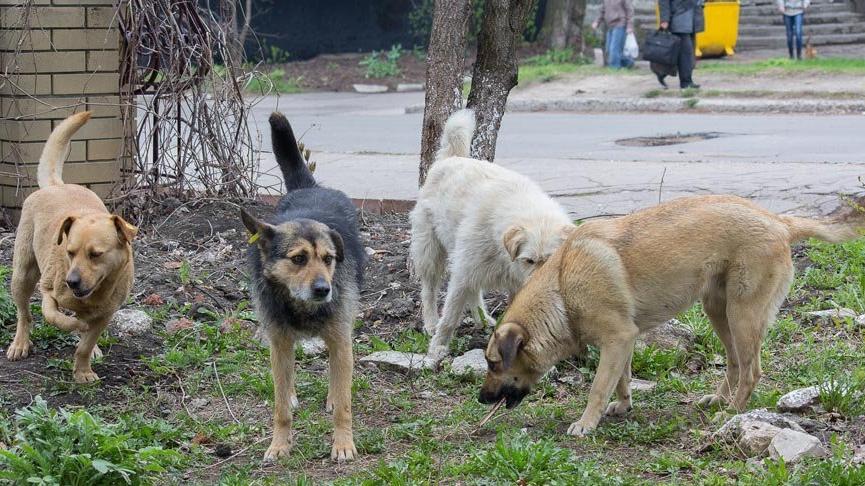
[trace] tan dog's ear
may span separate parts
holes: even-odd
[[[503,236],[503,244],[512,261],[516,260],[519,254],[520,249],[526,240],[525,229],[522,227],[517,225],[513,225],[506,230]]]
[[[112,215],[112,218],[121,242],[126,243],[131,243],[137,235],[138,228],[125,221],[120,215]]]
[[[337,230],[330,229],[329,232],[330,237],[335,247],[336,251],[336,260],[341,263],[344,259],[344,242],[339,232],[335,231]]]
[[[525,343],[526,335],[525,331],[519,324],[513,323],[504,323],[495,332],[494,337],[487,349],[487,357],[490,362],[494,363],[501,362],[502,366],[502,371],[509,369],[513,364],[515,358],[519,351]]]
[[[68,236],[70,230],[72,225],[77,219],[75,216],[70,216],[65,219],[61,225],[60,229],[57,236],[57,245],[60,245],[62,243],[64,236]]]
[[[576,225],[570,224],[563,226],[560,231],[561,237],[563,241],[567,239],[576,228]]]
[[[244,225],[251,235],[250,239],[250,243],[258,242],[260,247],[272,240],[275,234],[275,230],[273,226],[259,220],[247,212],[245,209],[241,208],[241,218]]]

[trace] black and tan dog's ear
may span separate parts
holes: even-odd
[[[113,222],[117,230],[118,236],[123,243],[131,243],[137,235],[138,228],[128,222],[119,215],[112,215]]]
[[[60,227],[57,237],[57,245],[63,244],[62,243],[64,236],[68,236],[70,230],[72,225],[77,219],[75,216],[68,216],[63,222]]]
[[[275,230],[273,226],[259,220],[247,212],[245,209],[241,208],[241,218],[244,225],[251,235],[250,243],[258,242],[260,245],[268,242],[272,240],[275,234]]]
[[[344,243],[340,233],[330,228],[329,233],[330,237],[334,245],[336,252],[336,260],[341,263],[344,259]]]
[[[522,227],[517,225],[513,225],[506,230],[503,236],[503,244],[512,261],[516,261],[522,246],[526,240],[525,229]]]
[[[494,337],[487,350],[486,357],[492,363],[501,363],[501,371],[505,371],[511,367],[519,351],[525,343],[526,334],[524,329],[519,324],[513,323],[504,323],[494,332]]]

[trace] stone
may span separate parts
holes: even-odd
[[[644,380],[640,379],[632,379],[630,385],[632,391],[650,391],[654,389],[657,385],[657,383],[653,381]]]
[[[365,363],[371,363],[385,369],[390,369],[400,371],[408,371],[434,368],[436,364],[434,360],[422,354],[391,351],[379,351],[362,358],[358,361]]]
[[[856,325],[865,326],[865,314],[858,316],[855,320]]]
[[[819,319],[829,319],[838,320],[848,318],[856,319],[858,316],[853,310],[846,308],[839,308],[837,309],[832,309],[816,311],[807,312],[808,316]]]
[[[327,350],[326,345],[323,339],[319,337],[309,337],[301,340],[298,346],[302,349],[304,356],[317,356],[322,354]]]
[[[741,422],[740,426],[741,434],[737,442],[739,448],[747,457],[762,456],[766,451],[773,439],[782,429],[768,423],[756,420],[745,419]]]
[[[190,401],[188,407],[191,411],[196,411],[204,407],[209,403],[209,399],[205,398],[196,398],[191,400]]]
[[[806,433],[788,429],[782,429],[771,441],[768,448],[770,457],[774,459],[783,459],[786,463],[791,464],[795,463],[805,457],[824,457],[828,455],[828,451],[822,444],[818,438]]]
[[[742,433],[742,424],[747,421],[757,421],[764,422],[782,429],[791,429],[800,432],[804,432],[801,426],[789,416],[771,412],[764,408],[738,414],[729,420],[720,428],[714,433],[718,438],[732,442],[738,441]]]
[[[659,326],[650,330],[642,335],[638,338],[638,344],[642,346],[652,345],[662,349],[678,349],[682,351],[687,351],[691,346],[695,340],[695,336],[691,330],[676,319],[672,319]]]
[[[112,321],[111,326],[112,333],[119,337],[129,337],[142,335],[151,329],[153,321],[151,317],[143,311],[136,309],[120,309],[115,314]]]
[[[385,85],[369,84],[353,84],[354,90],[359,93],[370,94],[374,94],[387,92],[389,88]]]
[[[412,314],[415,309],[415,302],[409,298],[396,298],[386,305],[385,311],[389,316],[397,318],[403,318]]]
[[[420,83],[398,83],[396,89],[397,92],[409,92],[424,91],[424,84]]]
[[[484,375],[487,371],[487,366],[484,349],[473,349],[454,359],[451,365],[451,371],[459,375],[468,374],[474,374],[480,376]]]
[[[856,446],[854,450],[854,454],[852,460],[853,464],[865,464],[865,444]]]
[[[784,412],[801,412],[810,410],[819,402],[820,390],[820,386],[813,386],[805,388],[797,389],[786,394],[779,399],[776,406],[777,410]]]

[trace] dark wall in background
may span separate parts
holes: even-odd
[[[270,45],[275,46],[290,54],[290,60],[306,59],[319,54],[330,53],[358,52],[387,49],[396,44],[402,44],[402,48],[411,48],[417,42],[412,37],[407,17],[413,8],[412,0],[258,0],[253,2],[254,8],[252,27],[258,38],[258,42],[265,46],[266,53]],[[249,55],[255,57],[259,55],[257,48],[252,48],[255,39],[250,39]]]

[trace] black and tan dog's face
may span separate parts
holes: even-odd
[[[65,278],[66,284],[77,299],[87,299],[107,277],[118,273],[126,263],[129,257],[126,246],[133,240],[137,233],[137,228],[131,225],[118,215],[96,214],[79,217],[71,216],[64,220],[57,235],[57,244],[64,248],[69,268]]]
[[[507,408],[512,408],[519,404],[543,374],[532,368],[526,361],[523,349],[528,336],[524,328],[517,323],[507,322],[498,327],[492,335],[485,353],[488,366],[488,371],[479,395],[479,402],[487,404],[494,404],[505,398]]]
[[[336,263],[343,260],[343,241],[339,233],[319,222],[307,219],[293,220],[276,226],[257,220],[242,209],[241,214],[245,227],[255,236],[260,250],[263,276],[268,280],[279,284],[286,288],[295,300],[316,304],[331,302],[333,297],[332,284]]]

